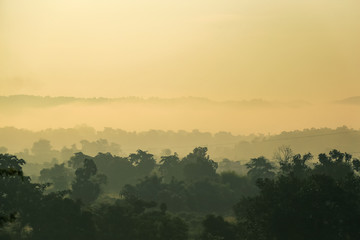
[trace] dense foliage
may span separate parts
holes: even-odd
[[[236,239],[254,240],[311,239],[360,239],[360,179],[357,172],[360,167],[360,161],[349,154],[334,150],[327,154],[320,154],[316,162],[311,154],[300,155],[292,153],[290,149],[282,148],[275,156],[276,162],[271,162],[264,157],[252,158],[245,166],[248,170],[246,175],[241,176],[233,172],[217,172],[218,164],[210,158],[205,147],[198,147],[181,159],[176,153],[163,156],[157,162],[153,154],[140,150],[125,157],[120,157],[107,153],[100,153],[93,157],[80,152],[73,155],[66,163],[58,164],[43,169],[40,173],[39,182],[35,182],[23,172],[24,160],[8,154],[0,154],[0,239],[95,239],[138,239],[163,240],[200,239],[204,240],[219,239],[227,240]]]

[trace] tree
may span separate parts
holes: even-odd
[[[262,156],[257,158],[252,158],[246,165],[247,168],[249,169],[247,175],[254,181],[255,181],[259,178],[272,178],[275,176],[275,172],[274,171],[275,167],[273,165],[269,160]]]
[[[101,152],[103,153],[110,152],[114,154],[118,154],[121,152],[120,145],[119,145],[115,143],[110,143],[105,139],[99,139],[97,140],[92,142],[85,140],[80,141],[80,142],[82,146],[81,151],[85,153],[93,156]]]
[[[126,157],[121,157],[115,156],[109,153],[98,153],[93,159],[99,171],[107,175],[107,184],[104,189],[109,192],[118,192],[126,184],[136,183],[137,178],[136,173],[136,167],[134,167]]]
[[[73,173],[70,169],[66,168],[64,163],[62,164],[55,164],[53,167],[49,168],[45,168],[40,171],[40,176],[39,178],[40,182],[45,183],[51,183],[51,186],[46,190],[55,191],[60,191],[70,189],[70,184],[73,178]]]
[[[216,170],[218,166],[218,164],[211,159],[207,153],[208,150],[207,147],[198,147],[194,149],[192,153],[189,153],[186,157],[182,159],[181,163],[183,166],[183,170],[185,179],[188,180],[192,181],[199,180],[206,178],[215,178],[216,176]]]
[[[64,146],[61,150],[60,153],[60,157],[61,161],[66,162],[64,161],[69,161],[72,156],[73,155],[78,152],[79,152],[79,151],[74,143],[70,148]]]
[[[311,171],[310,167],[306,165],[307,161],[311,160],[313,158],[312,154],[309,153],[302,156],[299,154],[294,155],[288,160],[284,161],[280,161],[280,168],[281,174],[292,174],[297,177],[305,177],[309,175]]]
[[[58,240],[70,239],[79,240],[96,240],[96,229],[93,221],[94,217],[91,212],[82,209],[82,204],[66,197],[65,198],[66,192],[57,192],[42,196],[41,200],[36,203],[36,206],[29,216],[29,226],[31,230],[30,233],[29,240],[47,239]]]
[[[25,163],[24,159],[18,159],[16,156],[8,154],[0,154],[0,225],[13,221],[16,221],[18,225],[18,229],[22,230],[30,221],[30,216],[36,206],[41,200],[42,194],[46,185],[35,184],[31,183],[30,178],[26,176],[24,176],[22,168]]]
[[[234,172],[221,172],[220,177],[221,183],[227,185],[232,190],[232,194],[231,197],[234,201],[233,205],[243,197],[252,196],[257,194],[258,193],[258,189],[254,182],[246,176],[240,176]]]
[[[238,223],[238,229],[241,234],[242,239],[252,239],[263,240],[272,239],[285,240],[292,239],[296,240],[309,239],[327,239],[331,240],[354,239],[359,239],[360,235],[360,230],[356,223],[360,221],[360,179],[355,176],[351,176],[338,180],[326,175],[313,175],[303,178],[299,178],[293,175],[281,175],[275,179],[259,179],[257,184],[260,189],[260,193],[258,196],[242,199],[234,208]]]
[[[160,163],[159,170],[163,177],[165,182],[170,182],[172,178],[181,179],[183,178],[183,170],[180,164],[180,160],[176,152],[174,155],[162,156],[161,157]]]
[[[229,187],[216,181],[209,179],[204,179],[189,183],[189,185],[187,188],[187,203],[190,209],[195,212],[207,213],[212,212],[223,213],[227,213],[235,202],[233,197],[233,193]]]
[[[115,204],[109,205],[102,205],[96,213],[99,217],[96,219],[99,230],[98,233],[98,239],[110,240],[123,239],[141,240],[145,239],[158,240],[184,240],[188,239],[188,228],[184,221],[177,217],[174,217],[164,211],[160,211],[152,209],[157,205],[153,203],[141,200],[133,196],[126,196],[124,200],[118,200]]]
[[[71,197],[76,200],[78,199],[82,201],[83,203],[87,204],[91,203],[97,199],[101,192],[101,185],[106,184],[106,176],[101,174],[97,174],[97,167],[92,159],[85,159],[83,168],[78,168],[75,172],[76,177],[74,182],[72,184],[72,190]]]
[[[50,141],[49,141],[45,139],[41,139],[38,141],[33,143],[33,145],[31,149],[32,154],[33,153],[35,160],[43,162],[50,161],[54,158],[56,158],[59,154],[59,152],[55,150],[53,150],[51,145]]]
[[[319,162],[320,163],[316,164],[314,170],[313,169],[314,174],[323,174],[337,179],[346,177],[346,176],[354,174],[354,170],[359,169],[358,167],[358,163],[357,159],[353,159],[353,162],[352,159],[352,155],[351,155],[347,153],[343,153],[335,149],[331,151],[330,150],[329,155],[322,153],[318,155]]]
[[[129,160],[136,168],[137,174],[139,178],[149,175],[152,172],[156,165],[156,162],[153,156],[153,154],[149,154],[147,151],[143,151],[139,149],[136,153],[133,153],[129,155]]]
[[[131,196],[145,201],[162,203],[166,204],[167,208],[172,211],[178,211],[187,209],[187,193],[183,182],[180,182],[173,178],[169,183],[163,183],[162,178],[155,175],[151,176],[147,176],[144,178],[139,180],[139,183],[133,186],[133,185],[128,184],[123,187],[121,194],[124,198]]]
[[[7,196],[8,194],[5,188],[5,184],[10,183],[8,182],[9,178],[16,179],[16,177],[23,177],[22,166],[26,162],[22,159],[18,159],[15,156],[7,154],[0,154],[0,210],[0,228],[4,223],[15,220],[15,212],[9,212],[7,208],[7,204],[6,203],[8,200]]]
[[[293,158],[294,154],[290,146],[285,145],[281,145],[283,146],[278,147],[276,151],[274,152],[273,159],[277,161],[281,164],[286,164]]]
[[[221,216],[216,216],[212,214],[211,215],[207,215],[205,219],[202,223],[204,229],[201,238],[203,240],[232,240],[237,239],[236,232],[236,228],[234,224],[230,224],[229,222],[225,221],[223,217]]]
[[[92,157],[84,154],[85,153],[79,152],[77,153],[75,153],[74,156],[72,156],[68,162],[68,166],[73,168],[76,169],[83,167],[84,161],[87,159],[93,159]]]

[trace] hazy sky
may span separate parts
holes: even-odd
[[[173,0],[0,0],[0,95],[14,94],[59,95],[84,97],[101,96],[107,97],[140,96],[170,97],[189,96],[207,97],[216,100],[261,98],[273,100],[309,99],[315,101],[326,101],[360,94],[360,0]]]

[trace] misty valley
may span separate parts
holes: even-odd
[[[360,0],[75,0],[0,0],[0,240],[360,240]]]
[[[314,129],[301,132],[284,133],[287,138],[274,135],[270,138],[293,143],[294,149],[276,141],[270,141],[268,136],[259,136],[207,135],[201,132],[178,132],[183,137],[189,135],[194,141],[199,134],[198,144],[213,138],[214,145],[194,147],[187,153],[180,149],[180,154],[169,148],[156,148],[156,134],[152,131],[153,152],[140,149],[125,154],[120,144],[103,139],[92,141],[83,139],[69,147],[64,146],[59,150],[54,149],[50,141],[42,138],[32,143],[31,148],[9,154],[8,147],[0,147],[0,239],[59,239],[110,240],[114,239],[155,240],[208,240],[221,239],[225,240],[246,239],[252,240],[285,239],[360,239],[360,203],[360,164],[358,146],[345,141],[340,143],[331,138],[346,135],[358,144],[360,136],[359,131],[344,127],[336,129]],[[25,146],[30,144],[31,139],[38,137],[40,133],[11,128],[1,128],[1,133],[23,133],[24,139],[18,143]],[[306,142],[320,137],[326,143],[312,145],[315,155],[310,152],[300,153],[294,152],[297,142],[298,148],[306,148]],[[347,152],[334,149],[321,153],[324,144],[331,147],[339,143]],[[240,142],[231,147],[221,148],[221,141],[229,142],[224,136]],[[62,135],[58,130],[50,130],[53,140]],[[144,134],[140,133],[133,136],[140,145]],[[168,144],[176,144],[175,137],[167,138]],[[176,133],[161,132],[162,137]],[[246,150],[251,154],[256,156],[247,158]],[[78,129],[67,129],[74,134]],[[215,161],[210,152],[217,156]],[[13,148],[11,141],[9,137],[9,146]],[[240,151],[244,154],[233,154]]]

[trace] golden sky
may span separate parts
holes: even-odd
[[[173,97],[190,96],[205,97],[216,100],[235,100],[259,98],[285,101],[299,99],[318,101],[330,101],[360,94],[360,0],[175,0],[0,0],[0,95],[23,94],[87,97],[101,96],[108,97],[138,96],[147,97]]]

